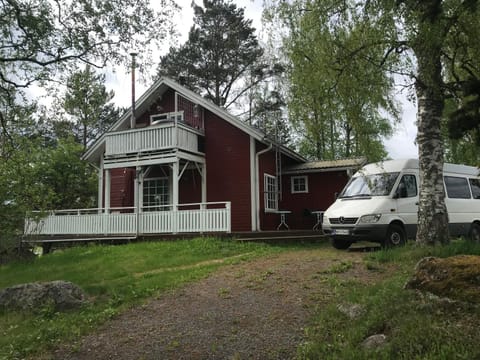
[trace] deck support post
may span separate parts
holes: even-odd
[[[137,166],[136,169],[134,185],[134,204],[135,208],[134,211],[136,215],[136,236],[138,237],[140,233],[141,228],[140,223],[140,217],[141,207],[140,203],[141,195],[140,189],[143,181],[143,170],[141,166]]]
[[[173,233],[178,233],[178,226],[179,228],[178,219],[178,215],[179,193],[179,162],[178,160],[172,163],[172,194],[173,216]]]
[[[111,185],[111,173],[110,169],[106,169],[105,172],[105,212],[106,214],[110,213],[110,205]]]
[[[100,214],[102,213],[103,203],[103,196],[104,178],[103,155],[100,160],[100,165],[98,169],[98,198],[97,203],[98,213]]]

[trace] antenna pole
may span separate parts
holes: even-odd
[[[131,64],[131,80],[132,100],[131,98],[132,104],[131,108],[132,110],[131,121],[130,126],[132,129],[136,127],[135,106],[135,77],[136,61],[136,57],[137,53],[135,52],[131,52],[130,54],[132,59]]]

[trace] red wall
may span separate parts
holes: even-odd
[[[232,205],[231,211],[232,227],[232,231],[251,231],[251,206],[250,183],[250,141],[249,136],[237,128],[231,125],[226,121],[206,110],[205,117],[205,152],[207,172],[207,201],[211,202],[222,201],[231,201]]]
[[[290,227],[296,229],[311,229],[316,222],[316,217],[309,212],[313,211],[326,210],[334,201],[335,192],[340,192],[349,180],[346,171],[334,171],[330,172],[321,172],[293,175],[283,175],[283,200],[280,207],[293,212],[287,216],[287,222]],[[291,176],[308,176],[308,193],[296,193],[292,194],[291,189]]]
[[[134,206],[134,187],[135,169],[131,168],[119,168],[117,169],[112,169],[110,173],[111,181],[110,204],[111,207],[130,207]]]
[[[186,170],[180,180],[179,187],[179,204],[196,203],[201,203],[201,177],[197,170],[193,169],[194,170]]]

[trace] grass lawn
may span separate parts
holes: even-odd
[[[411,290],[405,290],[404,285],[411,276],[416,262],[426,256],[445,257],[462,254],[480,255],[480,245],[467,242],[463,240],[455,240],[447,247],[421,248],[412,243],[401,249],[384,250],[369,254],[364,258],[365,266],[372,271],[388,271],[388,276],[380,283],[369,286],[350,280],[330,279],[330,283],[335,294],[335,299],[327,306],[318,308],[310,326],[306,329],[307,341],[297,350],[300,359],[432,359],[480,359],[480,299],[477,305],[439,300]],[[363,349],[362,342],[368,337],[377,334],[385,334],[388,342],[383,347],[373,350]],[[364,310],[363,314],[357,318],[351,319],[339,312],[337,305],[342,304],[360,304]]]
[[[17,284],[39,281],[66,280],[73,282],[86,291],[92,302],[79,311],[57,313],[48,308],[39,309],[33,314],[17,312],[0,312],[0,359],[15,359],[42,352],[61,343],[81,336],[124,309],[160,292],[175,288],[187,282],[202,278],[222,265],[246,260],[282,250],[283,248],[254,243],[244,243],[207,238],[199,238],[194,240],[141,243],[119,246],[91,246],[66,249],[41,257],[30,263],[16,263],[0,267],[0,289]]]

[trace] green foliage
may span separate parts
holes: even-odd
[[[159,12],[152,9],[148,1],[115,0],[109,1],[79,1],[61,0],[57,1],[41,0],[10,0],[2,3],[2,16],[0,22],[0,37],[2,45],[0,49],[0,89],[4,92],[9,86],[18,87],[28,86],[34,82],[53,79],[56,71],[65,69],[70,62],[78,61],[102,66],[108,62],[125,62],[129,60],[129,49],[142,49],[153,41],[162,41],[171,31],[170,15],[177,8],[173,1],[162,0]]]
[[[179,286],[187,282],[202,278],[223,264],[230,264],[240,258],[245,260],[281,250],[280,248],[259,244],[220,240],[212,238],[199,238],[191,240],[143,243],[118,246],[92,246],[67,249],[36,259],[32,264],[18,263],[0,267],[0,288],[33,281],[47,281],[59,279],[69,280],[83,288],[90,297],[91,304],[78,311],[72,311],[65,313],[55,313],[46,308],[34,314],[8,312],[0,314],[0,328],[2,332],[0,339],[0,358],[21,358],[51,349],[66,341],[75,341],[82,335],[92,331],[95,327],[129,307],[151,296]]]
[[[467,8],[468,2],[475,5],[476,1],[466,2],[464,6],[459,8],[463,13],[458,18],[457,23],[453,26],[447,39],[445,51],[446,67],[446,91],[448,95],[444,112],[444,128],[443,136],[446,147],[446,161],[476,165],[480,165],[480,118],[479,114],[480,104],[480,68],[476,59],[480,56],[480,47],[477,41],[472,41],[480,36],[480,12],[475,8]]]
[[[71,139],[62,140],[55,146],[45,147],[41,137],[36,138],[20,137],[15,136],[6,148],[14,145],[13,151],[6,151],[10,156],[4,156],[0,164],[0,227],[2,231],[0,235],[0,250],[8,249],[17,244],[19,238],[23,232],[23,224],[27,211],[92,207],[95,201],[94,197],[97,185],[95,170],[79,158],[83,148]]]
[[[112,99],[114,95],[113,91],[108,92],[105,87],[105,75],[101,74],[95,74],[88,64],[84,70],[77,71],[70,76],[67,81],[67,90],[63,97],[63,106],[66,113],[71,116],[75,122],[74,128],[75,136],[85,149],[94,139],[105,131],[117,119],[119,112],[113,105],[107,103]]]
[[[382,62],[388,45],[373,47],[385,33],[387,25],[373,19],[364,20],[354,7],[349,8],[338,2],[322,1],[294,1],[289,5],[280,1],[275,9],[282,25],[287,25],[288,33],[284,39],[284,47],[291,64],[289,73],[290,89],[289,113],[292,121],[302,137],[300,144],[301,152],[309,158],[331,159],[356,156],[365,156],[372,161],[383,159],[387,155],[382,142],[383,138],[392,134],[392,124],[390,119],[398,120],[398,109],[393,97],[393,79],[384,72],[378,70],[378,64]],[[392,57],[384,66],[393,66],[397,59]]]
[[[167,37],[173,34],[171,18],[178,5],[172,0],[160,0],[158,12],[150,7],[150,2],[145,0],[78,1],[74,0],[10,0],[2,2],[0,21],[0,112],[0,125],[3,134],[17,119],[8,115],[15,108],[27,104],[23,91],[33,85],[43,86],[52,81],[61,81],[61,75],[78,64],[92,64],[97,67],[103,67],[108,63],[116,65],[129,62],[131,49],[146,49],[149,44],[154,43],[158,45]],[[139,61],[148,60],[149,51],[140,51]]]
[[[203,8],[193,3],[194,15],[194,24],[190,30],[187,42],[178,48],[171,48],[169,53],[160,59],[159,76],[168,76],[184,84],[192,90],[200,93],[217,105],[228,107],[247,90],[243,88],[237,91],[236,86],[241,86],[240,81],[248,75],[254,77],[254,83],[259,82],[269,74],[268,67],[260,62],[263,51],[260,47],[251,25],[252,21],[244,18],[244,10],[238,7],[229,0],[204,0]]]
[[[391,250],[384,250],[367,255],[367,264],[376,271],[382,268],[391,275],[378,284],[372,285],[351,281],[347,283],[337,282],[328,284],[336,289],[335,296],[329,305],[318,307],[312,323],[306,330],[306,341],[298,348],[298,358],[303,359],[445,359],[476,359],[480,354],[478,326],[480,326],[480,309],[469,304],[441,302],[410,290],[405,290],[404,285],[413,272],[413,268],[416,261],[426,256],[438,256],[445,257],[460,254],[480,254],[480,246],[463,240],[456,240],[450,246],[436,247],[420,247],[411,245]],[[351,319],[338,311],[337,304],[358,304],[366,310],[357,318]],[[376,349],[366,349],[361,345],[365,339],[373,334],[384,334],[388,337],[386,344]]]

